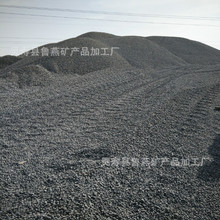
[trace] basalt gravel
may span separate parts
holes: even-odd
[[[219,181],[220,113],[217,109],[220,105],[220,66],[216,65],[209,66],[187,65],[158,70],[140,69],[127,67],[120,70],[116,68],[109,68],[84,75],[59,74],[53,73],[50,78],[50,83],[45,86],[39,85],[19,88],[2,79],[1,83],[2,87],[0,110],[1,128],[0,132],[1,164],[0,168],[1,176],[1,203],[0,219],[4,220],[9,219],[35,220],[40,219],[56,220],[61,219],[157,219],[219,219],[219,197]]]

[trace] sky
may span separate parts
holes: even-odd
[[[121,36],[129,35],[136,36],[169,36],[182,37],[202,42],[220,50],[220,0],[76,0],[0,0],[0,56],[9,55],[18,55],[28,50],[48,43],[52,43],[75,37],[84,33],[92,31],[105,32]],[[3,7],[5,5],[31,7],[30,9],[25,8]]]

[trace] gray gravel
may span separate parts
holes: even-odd
[[[149,73],[143,70],[134,69],[117,70],[111,69],[95,72],[82,76],[55,76],[50,86],[44,87],[32,87],[23,89],[11,88],[1,93],[1,186],[1,219],[219,219],[219,158],[220,112],[214,109],[220,105],[220,66],[212,66],[201,69],[201,67],[177,68],[170,70],[163,70]],[[177,167],[165,165],[148,167],[142,166],[103,165],[103,158],[116,158],[141,158],[145,157],[154,158],[159,157],[198,158],[207,157],[211,159],[202,166]]]
[[[123,42],[115,35],[89,33],[78,37],[78,41],[89,38],[107,45],[119,42],[123,49],[124,42],[128,43],[134,41],[140,46],[144,41],[154,57],[148,66],[141,57],[132,60],[129,52],[125,48],[118,53],[118,64],[109,67],[101,62],[101,68],[97,64],[97,69],[86,74],[73,74],[69,71],[60,72],[61,65],[57,62],[58,73],[51,71],[41,59],[31,60],[24,58],[0,72],[1,91],[0,96],[0,142],[1,162],[0,171],[1,175],[0,188],[0,219],[19,219],[26,220],[49,219],[53,220],[66,219],[109,219],[184,219],[207,220],[220,219],[220,186],[219,182],[220,178],[220,66],[214,57],[211,65],[190,64],[182,57],[175,55],[152,41],[140,38],[125,37]],[[190,159],[190,164],[177,166],[170,161],[174,159]],[[203,157],[205,163],[201,166],[194,165],[193,162],[200,162]],[[159,48],[162,58],[156,61],[155,57],[160,56],[154,48]],[[160,60],[168,64],[163,67],[159,65]],[[68,61],[64,64],[63,71],[68,65]],[[169,159],[163,163],[161,158]],[[150,159],[149,167],[146,158]],[[168,61],[175,57],[169,65]],[[166,54],[166,59],[162,52]]]
[[[10,55],[6,56],[0,57],[0,69],[2,69],[14,63],[15,63],[21,59],[21,58],[15,56],[11,56]]]

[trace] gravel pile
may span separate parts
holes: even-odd
[[[2,71],[6,72],[11,71],[20,67],[25,66],[31,64],[36,65],[40,65],[49,71],[54,73],[65,74],[75,74],[82,75],[90,72],[108,68],[111,67],[120,68],[129,66],[129,63],[122,57],[118,54],[116,49],[113,53],[112,56],[108,55],[90,56],[81,56],[80,52],[74,52],[71,55],[71,48],[79,48],[79,51],[81,51],[83,47],[87,47],[91,54],[91,47],[100,49],[100,54],[103,54],[104,51],[100,48],[108,48],[107,53],[110,54],[110,50],[111,48],[107,45],[97,40],[89,38],[79,37],[60,42],[55,44],[45,45],[38,48],[39,53],[43,47],[50,49],[56,47],[60,49],[63,48],[69,48],[65,56],[42,56],[41,52],[38,56],[31,56],[30,52],[26,58],[24,55],[21,56],[23,59],[15,64],[10,66]]]
[[[154,68],[155,59],[147,68],[135,68],[145,64],[134,59],[134,65],[129,54],[117,54],[119,60],[126,63],[121,66],[114,66],[85,74],[65,74],[65,61],[62,66],[56,59],[34,58],[31,65],[29,58],[24,58],[1,72],[1,84],[4,88],[0,94],[0,150],[1,154],[0,167],[0,219],[44,220],[77,219],[98,219],[102,220],[119,219],[176,219],[180,220],[203,219],[208,220],[219,219],[220,177],[219,167],[220,161],[220,65],[193,65],[173,55],[173,61],[168,57],[171,53],[149,40],[140,38],[135,42],[135,37],[124,37],[124,42],[134,42],[138,49],[144,41],[147,45],[141,53],[147,48],[156,56],[157,48],[162,54],[166,54],[167,58],[162,57],[159,61],[167,59],[167,67]],[[105,34],[91,33],[58,43],[65,46],[73,42],[97,42],[97,45],[112,45],[122,41],[116,36]],[[48,62],[53,70],[57,69],[57,75],[48,70]],[[11,86],[12,82],[17,82],[17,86]],[[11,80],[7,74],[11,73]],[[40,82],[46,83],[43,87]]]
[[[10,75],[11,72],[16,72],[17,68],[22,68],[31,65],[37,65],[53,73],[65,74],[82,75],[95,71],[110,68],[114,68],[121,69],[131,67],[146,69],[150,70],[167,68],[177,66],[181,66],[193,64],[203,65],[206,64],[216,64],[220,62],[220,58],[219,51],[201,43],[180,38],[168,37],[150,37],[126,36],[122,37],[105,33],[93,32],[89,32],[74,38],[57,43],[44,45],[38,48],[39,52],[39,56],[32,56],[30,50],[27,57],[23,54],[18,57],[12,57],[8,56],[0,58],[0,66],[5,67],[0,72],[0,77]],[[81,51],[83,47],[88,47],[91,55],[91,48],[99,48],[99,54],[103,54],[103,48],[107,48],[107,53],[110,54],[111,48],[115,47],[119,48],[114,50],[112,56],[107,55],[91,56],[81,56],[80,52],[75,52],[71,52],[72,48],[77,48]],[[61,55],[57,56],[42,56],[41,49],[46,47],[50,50],[53,48],[69,48],[67,51],[65,56]],[[9,63],[13,65],[8,66]]]
[[[142,37],[132,36],[126,36],[124,37],[116,37],[100,38],[100,40],[111,47],[117,46],[120,48],[118,52],[122,57],[128,61],[131,66],[139,68],[157,69],[162,68],[176,66],[180,66],[188,63],[186,63],[186,62],[177,56],[176,56],[164,48],[147,39]]]
[[[0,69],[2,69],[20,60],[20,58],[19,57],[7,55],[7,56],[0,57]]]
[[[49,85],[50,81],[50,79],[52,76],[51,72],[50,72],[41,66],[39,65],[28,65],[15,69],[14,71],[6,72],[7,73],[4,72],[1,76],[2,78],[7,80],[8,83],[14,84],[18,87],[21,88],[29,86],[44,86]]]
[[[182,38],[172,37],[161,37],[157,36],[159,37],[149,37],[145,38],[152,41],[156,43],[169,51],[173,54],[177,56],[185,61],[190,64],[202,64],[200,65],[216,64],[220,63],[220,51],[216,49],[196,41],[194,41]]]

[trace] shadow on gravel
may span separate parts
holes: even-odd
[[[98,160],[102,159],[104,157],[110,157],[111,155],[111,151],[107,149],[103,148],[97,148],[95,149],[85,149],[80,152],[79,152],[75,155],[78,156],[80,158],[85,158],[89,159]]]
[[[75,154],[74,153],[75,159],[73,162],[62,163],[58,161],[55,162],[47,166],[57,171],[58,172],[63,172],[69,170],[74,170],[78,164],[79,165],[80,165],[79,161],[81,160],[85,160],[87,159],[95,161],[100,160],[104,157],[110,157],[112,156],[112,152],[109,150],[101,147],[94,149],[84,149],[81,151]]]
[[[201,167],[198,174],[198,178],[199,178],[205,181],[218,181],[220,178],[220,135],[217,135],[215,139],[214,140],[213,144],[209,147],[209,154],[212,156],[213,160],[213,161],[208,164],[205,165]]]
[[[220,111],[220,107],[215,107],[214,110],[216,111]]]

